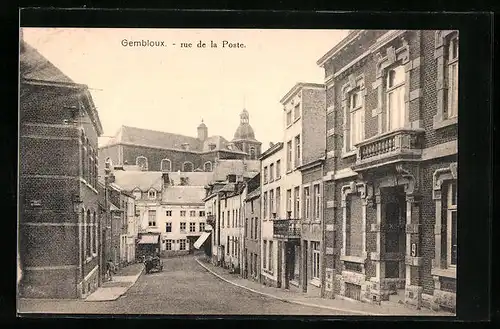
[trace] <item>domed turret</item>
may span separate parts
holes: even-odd
[[[204,123],[203,118],[200,124],[197,129],[198,135],[197,135],[199,140],[204,141],[208,138],[208,129],[206,125]]]
[[[255,140],[255,134],[252,127],[250,126],[249,121],[249,114],[247,110],[243,109],[242,113],[240,115],[240,124],[237,129],[234,135],[234,140]]]

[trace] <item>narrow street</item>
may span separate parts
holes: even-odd
[[[109,302],[88,302],[81,300],[19,300],[18,305],[18,312],[90,314],[156,314],[173,315],[178,314],[201,315],[205,314],[234,315],[341,315],[346,313],[336,312],[320,308],[303,306],[284,302],[263,296],[232,285],[219,279],[201,267],[192,256],[164,259],[164,271],[159,273],[143,274],[136,283],[126,294],[115,301]]]

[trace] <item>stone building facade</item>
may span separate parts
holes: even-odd
[[[99,147],[100,161],[100,168],[103,168],[105,162],[110,160],[113,165],[136,165],[145,171],[172,172],[191,172],[198,171],[211,172],[215,166],[215,162],[220,159],[239,159],[256,160],[261,154],[261,144],[255,137],[255,133],[249,122],[249,113],[245,108],[240,115],[240,124],[235,131],[234,138],[230,141],[219,135],[209,136],[206,124],[202,121],[197,128],[197,137],[193,137],[170,133],[124,126],[105,144]]]
[[[326,99],[327,103],[326,120],[325,200],[326,248],[333,251],[325,255],[326,270],[335,294],[362,301],[379,303],[386,300],[400,301],[418,307],[426,307],[455,309],[457,256],[456,227],[457,216],[456,193],[457,170],[458,32],[452,31],[361,30],[352,32],[317,62],[325,71]]]
[[[102,132],[100,120],[87,86],[75,83],[41,55],[21,38],[20,61],[20,88],[19,221],[19,245],[22,276],[19,288],[19,296],[33,298],[76,298],[85,297],[96,289],[99,283],[99,261],[98,256],[100,241],[99,236],[97,176],[98,167],[97,141]]]
[[[244,220],[243,227],[243,240],[244,238],[243,252],[242,273],[244,278],[259,282],[260,280],[260,254],[261,250],[260,241],[260,230],[261,218],[260,213],[261,209],[260,202],[260,173],[246,183],[244,193],[246,196],[244,200],[244,209],[243,216]]]

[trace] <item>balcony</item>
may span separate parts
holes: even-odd
[[[299,219],[273,219],[273,237],[276,239],[293,240],[300,239],[301,233],[301,223]]]
[[[357,151],[356,163],[351,167],[355,171],[361,171],[387,164],[402,161],[414,161],[420,159],[422,154],[422,144],[424,129],[412,129],[404,128],[370,138],[361,142],[356,145]]]

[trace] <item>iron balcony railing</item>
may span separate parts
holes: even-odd
[[[273,234],[274,238],[281,239],[300,239],[301,233],[301,224],[300,219],[273,219]]]
[[[422,138],[424,131],[423,129],[417,129],[403,128],[370,138],[361,142],[356,145],[357,151],[356,163],[353,167],[354,170],[361,170],[370,168],[374,166],[378,166],[388,162],[393,162],[399,160],[412,160],[421,158],[422,152]]]

